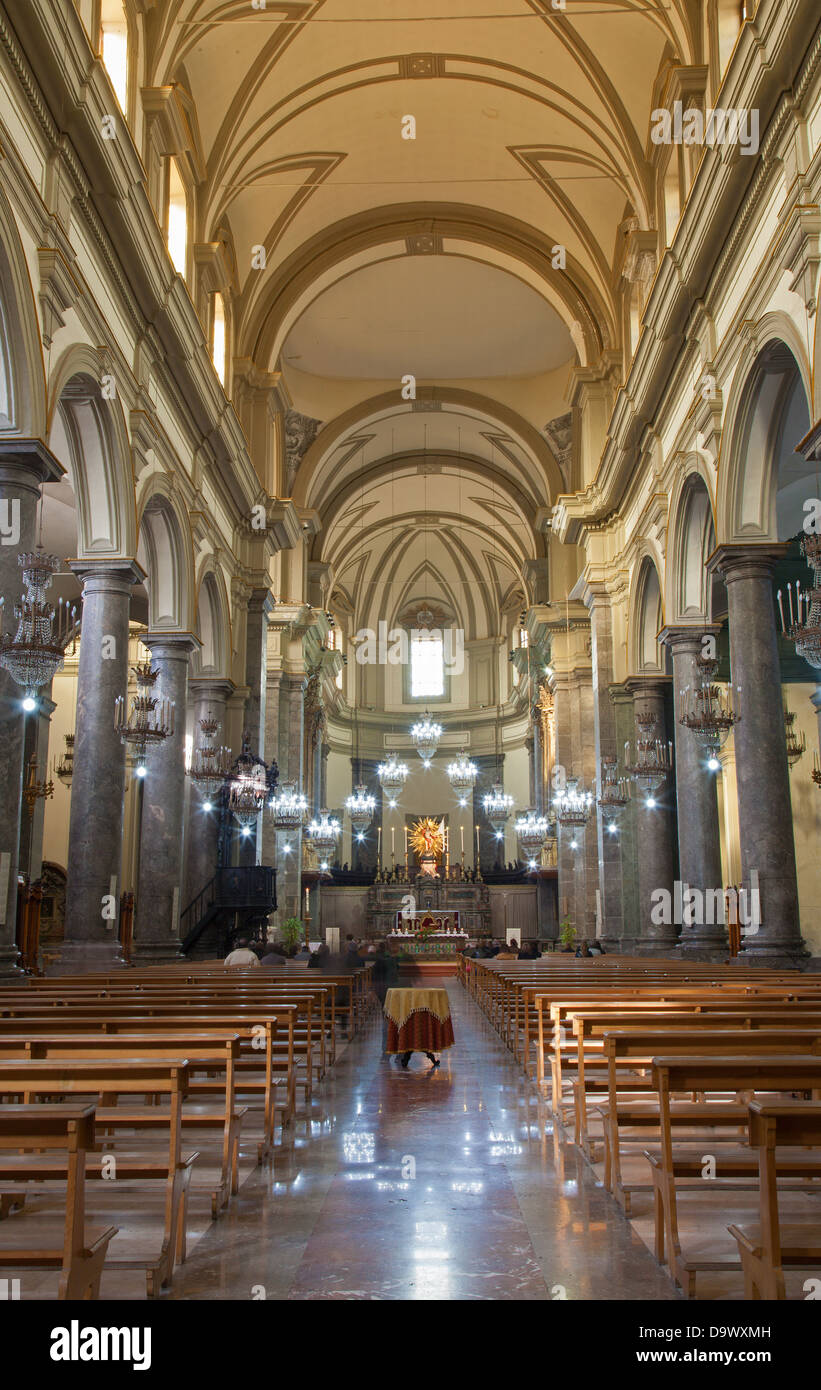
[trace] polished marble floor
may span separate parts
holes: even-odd
[[[554,1131],[543,1100],[519,1072],[498,1037],[456,981],[448,981],[457,1044],[436,1069],[416,1054],[407,1072],[383,1056],[381,1022],[375,1018],[347,1048],[290,1131],[273,1164],[251,1171],[231,1209],[196,1242],[167,1297],[179,1299],[668,1300],[678,1297],[669,1280],[570,1143]]]

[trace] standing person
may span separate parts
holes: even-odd
[[[399,978],[398,958],[388,950],[387,945],[383,940],[378,947],[374,959],[372,975],[374,990],[378,998],[383,1021],[383,1029],[382,1046],[384,1055],[387,1044],[388,1019],[384,1012],[385,999],[388,989],[398,986]]]

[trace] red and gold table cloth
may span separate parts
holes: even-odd
[[[386,1052],[390,1054],[417,1051],[439,1052],[454,1045],[453,1029],[447,990],[442,988],[394,988],[388,990],[385,998],[384,1011],[387,1018],[387,1041]]]

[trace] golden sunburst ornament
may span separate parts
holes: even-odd
[[[434,857],[437,861],[442,858],[444,850],[444,822],[437,822],[433,817],[424,817],[414,823],[409,836],[409,841],[414,853],[418,859]]]

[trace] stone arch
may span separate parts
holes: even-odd
[[[628,668],[631,675],[663,675],[665,671],[665,652],[657,637],[664,624],[664,609],[659,571],[655,558],[645,553],[634,569],[628,625]]]
[[[192,674],[200,676],[206,675],[224,678],[229,678],[231,661],[231,628],[230,607],[223,573],[210,556],[200,569],[197,582],[197,597],[195,630],[202,644],[200,649],[192,659]]]
[[[12,209],[0,189],[0,438],[44,438],[46,433],[46,387],[41,339],[31,280]]]
[[[146,572],[149,603],[149,631],[192,631],[194,622],[193,601],[193,555],[190,525],[166,479],[155,475],[149,480],[145,495],[139,503],[139,540],[137,557]]]
[[[718,543],[756,542],[779,539],[776,497],[778,485],[778,464],[783,442],[781,436],[789,403],[799,384],[805,401],[807,421],[812,397],[809,366],[805,348],[792,321],[782,314],[764,316],[751,353],[745,356],[737,368],[729,395],[724,436],[727,441],[719,465],[717,508]],[[800,436],[790,443],[798,444]]]
[[[690,464],[678,481],[670,505],[671,522],[665,574],[666,611],[668,624],[675,625],[682,622],[708,622],[710,618],[710,580],[707,570],[707,561],[715,546],[714,504],[702,461],[697,458],[686,461]]]
[[[119,397],[105,398],[103,379],[111,373],[96,351],[85,346],[74,346],[59,360],[51,379],[48,423],[49,441],[68,470],[76,501],[78,557],[133,557],[136,551],[137,526],[130,443]]]

